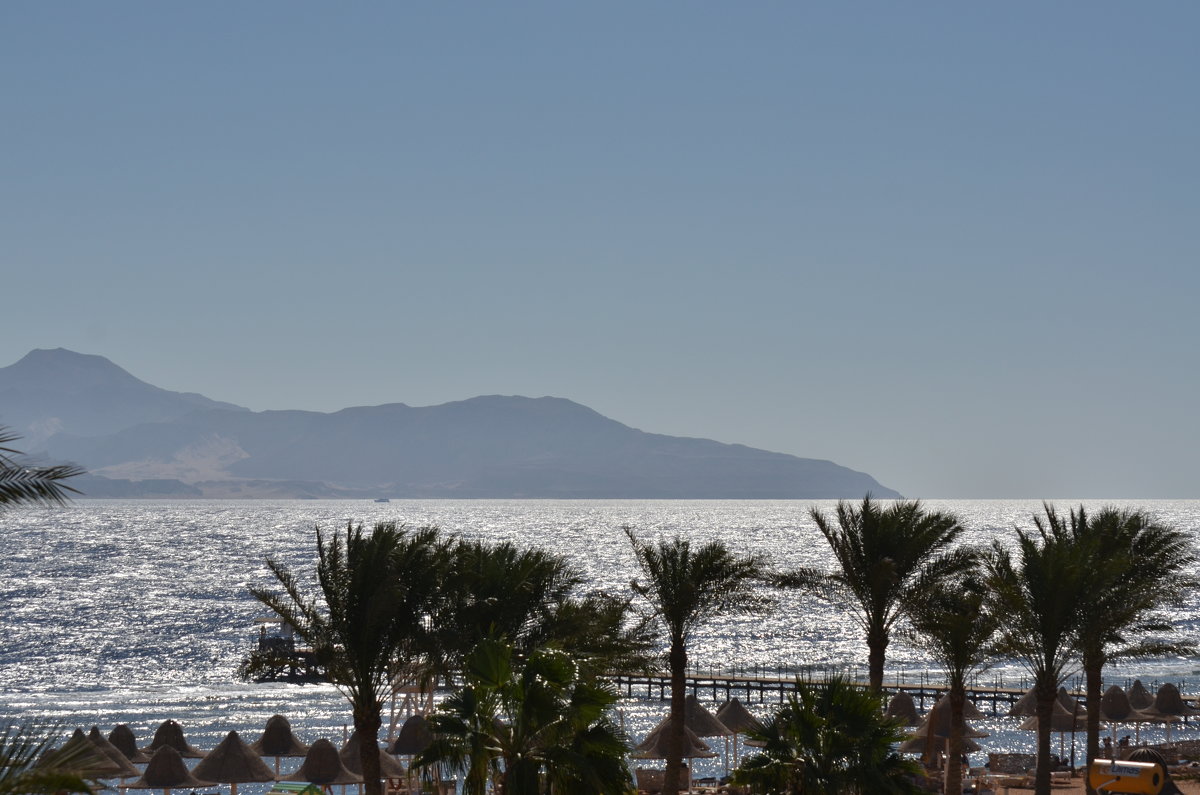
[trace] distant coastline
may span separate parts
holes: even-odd
[[[419,408],[400,403],[354,407],[330,413],[303,411],[253,411],[196,394],[173,392],[148,384],[103,357],[58,349],[33,351],[0,372],[0,392],[4,397],[2,421],[28,440],[26,448],[50,460],[73,461],[90,472],[76,485],[84,495],[97,498],[328,499],[790,499],[859,498],[869,493],[883,500],[902,496],[869,475],[827,460],[806,458],[707,439],[669,436],[635,429],[566,398],[491,395]]]

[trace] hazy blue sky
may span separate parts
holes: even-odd
[[[699,2],[309,3],[13,2],[0,3],[0,263],[4,295],[0,366],[40,346],[102,354],[151,383],[252,407],[325,410],[395,401],[424,406],[486,393],[565,396],[642,430],[736,442],[846,464],[912,497],[1200,497],[1200,425],[1197,410],[1200,275],[1200,4],[1193,2]]]

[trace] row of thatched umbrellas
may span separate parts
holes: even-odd
[[[1170,683],[1163,684],[1153,696],[1137,679],[1127,693],[1119,686],[1113,685],[1105,692],[1100,703],[1100,720],[1110,725],[1115,739],[1117,724],[1132,723],[1138,732],[1142,723],[1166,723],[1168,742],[1171,723],[1185,717],[1200,714],[1200,710],[1184,701],[1177,687]],[[920,719],[911,696],[902,693],[893,697],[888,705],[886,714],[901,720],[903,725],[918,727],[909,740],[900,746],[902,752],[929,754],[934,739],[943,741],[949,737],[950,709],[948,697],[943,696],[924,719]],[[1051,716],[1051,731],[1061,733],[1086,731],[1087,712],[1061,687]],[[1020,730],[1036,731],[1038,727],[1036,691],[1032,688],[1010,708],[1008,716],[1027,717],[1019,726]],[[965,751],[976,752],[981,748],[972,740],[988,736],[974,729],[968,724],[964,735]],[[985,716],[968,700],[964,712],[965,720],[978,720]]]
[[[247,745],[233,730],[210,752],[204,753],[187,743],[181,725],[172,720],[164,721],[157,729],[151,745],[145,749],[138,748],[134,734],[126,724],[117,725],[105,738],[96,726],[86,735],[78,728],[64,746],[51,754],[95,759],[93,768],[96,776],[103,779],[119,779],[121,788],[170,790],[228,784],[235,795],[238,783],[263,783],[276,780],[306,782],[322,786],[358,784],[363,782],[357,732],[353,734],[340,751],[328,739],[319,739],[309,747],[295,737],[286,718],[276,714],[268,720],[261,739]],[[380,748],[381,775],[385,778],[403,778],[408,774],[393,755],[410,756],[423,750],[431,739],[427,725],[421,715],[414,715],[406,721],[399,735],[387,750]],[[280,758],[305,758],[299,769],[285,777],[279,774]],[[200,759],[199,763],[189,772],[184,758]],[[263,761],[263,757],[275,757],[274,771]],[[133,765],[146,764],[144,773]],[[132,783],[125,783],[125,779],[137,777]]]
[[[95,726],[87,736],[79,728],[61,751],[84,749],[102,761],[96,774],[103,778],[137,779],[121,787],[148,789],[196,788],[228,783],[236,795],[238,783],[261,783],[275,780],[308,782],[324,786],[362,783],[358,735],[354,734],[340,751],[328,740],[321,738],[308,747],[297,739],[284,716],[276,715],[268,720],[261,739],[248,745],[232,730],[213,751],[203,753],[186,742],[181,725],[171,719],[161,723],[149,748],[139,749],[132,731],[122,723],[105,738]],[[1101,702],[1101,720],[1115,726],[1121,723],[1166,722],[1170,722],[1200,712],[1183,700],[1176,686],[1165,683],[1154,697],[1137,681],[1127,694],[1118,686],[1109,687]],[[691,694],[685,704],[685,758],[710,758],[719,756],[701,737],[733,738],[733,765],[737,765],[738,735],[762,725],[735,697],[722,705],[714,716]],[[922,720],[910,695],[898,693],[888,705],[886,713],[917,729],[899,750],[929,755],[935,740],[943,741],[949,736],[950,712],[948,698],[942,697]],[[387,751],[380,747],[381,774],[385,778],[404,778],[407,772],[394,756],[416,755],[430,742],[429,730],[419,714],[408,719]],[[1087,713],[1061,688],[1053,713],[1051,731],[1064,732],[1084,731]],[[634,759],[665,759],[665,740],[669,717],[663,719],[631,754]],[[1032,689],[1015,704],[1008,714],[1029,717],[1019,728],[1037,730],[1036,695]],[[280,777],[280,758],[305,758],[298,771]],[[972,740],[988,736],[968,726],[965,738],[967,752],[981,750]],[[985,717],[968,700],[965,715],[968,721]],[[185,757],[202,760],[189,772]],[[268,767],[262,757],[274,757],[275,769]],[[142,773],[135,764],[147,765]]]

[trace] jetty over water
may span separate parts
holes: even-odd
[[[865,688],[867,684],[867,678],[859,674],[818,669],[756,669],[741,671],[693,670],[686,673],[687,690],[699,698],[723,701],[735,697],[747,703],[783,702],[788,694],[797,690],[798,683],[819,682],[834,673],[840,673]],[[997,715],[1004,714],[1031,688],[1033,682],[1022,680],[1005,682],[999,679],[991,682],[977,681],[966,686],[967,697],[982,711]],[[607,677],[625,697],[666,701],[670,700],[670,674],[664,670],[646,673],[613,673]],[[919,675],[914,677],[885,680],[882,689],[887,696],[903,693],[910,695],[922,711],[930,707],[949,690],[946,682]],[[1086,707],[1086,694],[1081,682],[1068,682],[1067,689],[1071,696]],[[1146,682],[1152,692],[1158,688],[1159,682]],[[1181,692],[1188,693],[1185,682],[1178,682]],[[1196,696],[1184,695],[1185,700]],[[1123,684],[1127,690],[1131,682]]]

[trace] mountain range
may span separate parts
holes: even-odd
[[[104,357],[59,350],[35,350],[0,372],[0,423],[23,435],[23,448],[46,460],[76,462],[90,472],[74,483],[88,497],[447,498],[814,499],[900,496],[868,475],[832,463],[703,439],[666,436],[634,429],[569,400],[551,397],[483,396],[434,406],[414,407],[401,403],[349,408],[330,413],[293,410],[255,411],[195,394],[168,391],[140,380]]]

